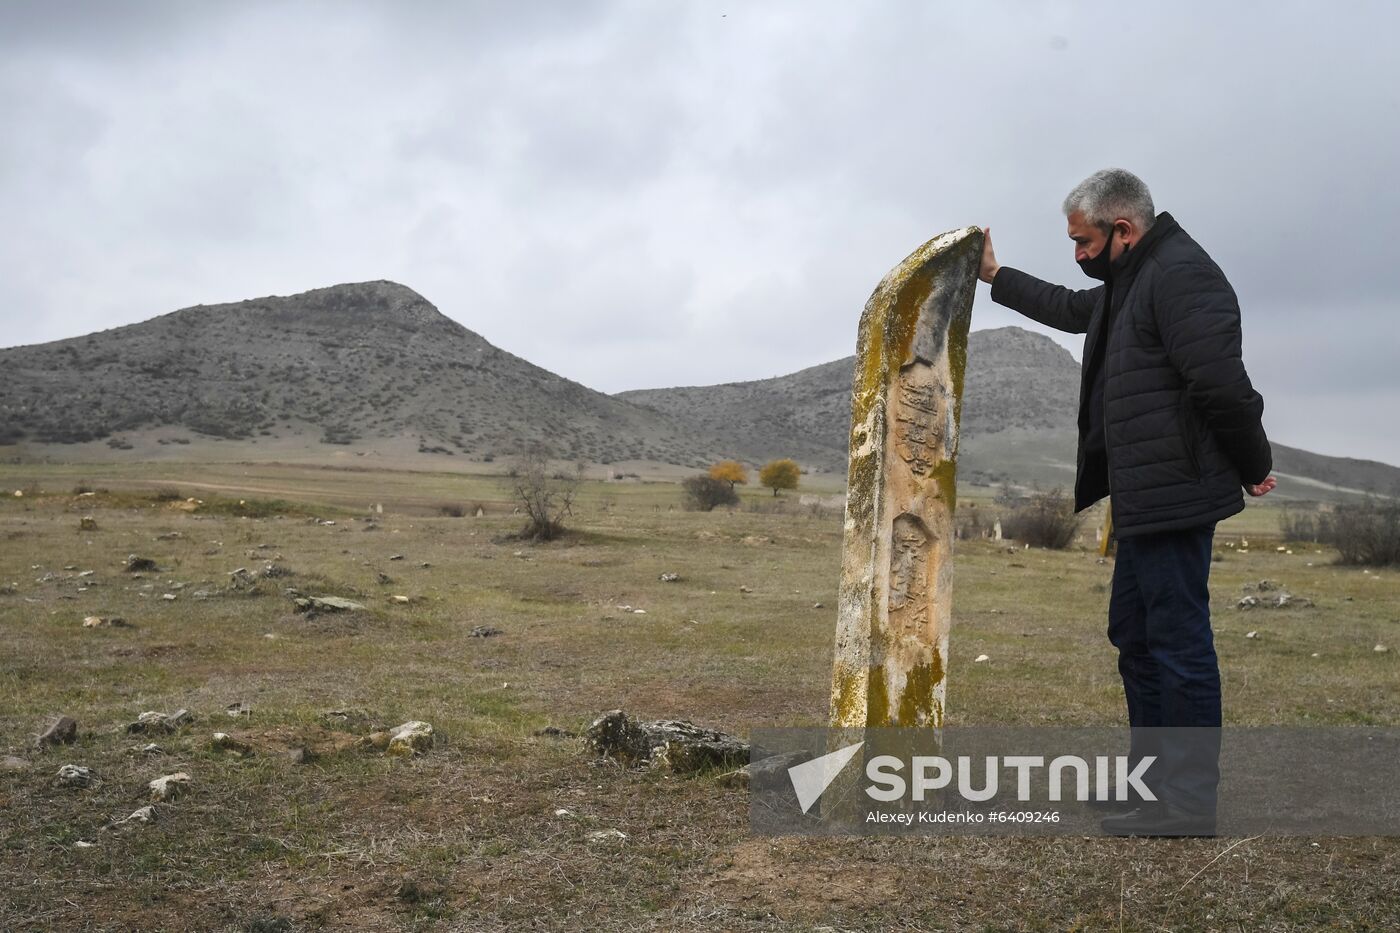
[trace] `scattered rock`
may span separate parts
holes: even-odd
[[[392,602],[399,604],[408,604],[412,602],[412,599],[406,595],[392,595],[390,598]]]
[[[151,757],[165,755],[165,751],[160,745],[153,743],[149,743],[140,749],[141,754]]]
[[[159,569],[155,561],[151,559],[132,554],[128,556],[124,568],[128,572],[153,572]]]
[[[814,609],[820,609],[824,608],[824,604],[820,601],[814,603],[812,607]]]
[[[314,597],[299,597],[294,600],[295,610],[300,613],[317,612],[337,612],[363,610],[365,606],[351,600],[338,597],[328,596]]]
[[[1245,637],[1248,639],[1256,639],[1260,636],[1257,630],[1246,633]]]
[[[577,734],[571,731],[561,729],[554,726],[548,726],[535,731],[531,734],[536,737],[557,738],[561,739],[568,738],[576,738]]]
[[[94,783],[96,776],[92,769],[88,767],[70,764],[66,764],[59,768],[55,779],[60,785],[72,787],[87,787]]]
[[[95,531],[98,527],[95,517],[89,516],[84,516],[80,518],[79,528],[83,531]]]
[[[751,588],[746,585],[741,585],[738,592],[747,594],[752,592]]]
[[[393,757],[409,757],[429,751],[433,744],[433,728],[429,723],[420,721],[409,721],[394,728],[391,732],[386,753]]]
[[[216,732],[212,736],[211,743],[214,749],[233,754],[241,758],[251,756],[254,750],[246,743],[226,733]]]
[[[0,758],[0,771],[14,772],[27,770],[29,766],[29,762],[25,759],[14,755],[6,755]]]
[[[106,829],[113,829],[124,826],[145,825],[155,822],[157,818],[157,811],[153,805],[147,805],[138,809],[126,817],[107,824]]]
[[[484,638],[493,637],[502,634],[502,630],[494,627],[482,625],[472,628],[468,634],[468,637],[477,638]]]
[[[126,731],[130,734],[149,734],[172,733],[193,722],[193,716],[185,709],[180,709],[173,713],[167,714],[155,711],[142,712],[136,720],[126,727]]]
[[[374,731],[360,740],[361,746],[367,748],[380,751],[386,751],[392,738],[392,734],[387,731]]]
[[[1261,579],[1257,585],[1258,590],[1261,592],[1271,591],[1279,588],[1279,584],[1277,582],[1266,579]]]
[[[679,582],[681,578],[679,574],[669,572],[667,573],[662,573],[659,578],[660,582]]]
[[[168,601],[173,601],[177,599],[177,594],[173,593],[165,593],[162,595],[162,599]]]
[[[148,785],[152,800],[157,802],[171,801],[183,794],[193,779],[186,773],[180,771],[151,780]]]
[[[77,736],[77,721],[67,715],[61,716],[39,735],[36,741],[37,747],[44,748],[60,745],[69,745],[75,743]]]
[[[1244,610],[1251,609],[1259,605],[1259,601],[1257,597],[1250,595],[1246,595],[1237,602],[1237,609]]]
[[[225,709],[226,714],[231,718],[238,718],[251,717],[252,711],[251,705],[243,701],[235,701],[227,706]]]
[[[83,621],[83,626],[87,628],[116,627],[127,627],[128,623],[121,617],[113,616],[109,617],[95,616],[86,616]]]
[[[393,583],[394,579],[384,572],[381,571],[377,573],[378,583],[382,585],[389,585]]]
[[[1381,654],[1388,653],[1391,649],[1389,647],[1383,644],[1378,644],[1374,646],[1373,651],[1374,653]]]
[[[621,710],[612,710],[599,716],[585,733],[586,744],[593,753],[629,765],[643,765],[675,773],[689,773],[705,769],[742,767],[749,760],[749,745],[739,738],[722,732],[700,728],[688,721],[644,721],[632,719]]]
[[[154,539],[160,541],[181,539],[185,536],[179,531],[172,531],[156,535]]]
[[[589,832],[586,837],[589,842],[603,844],[615,842],[625,841],[628,837],[625,833],[615,828],[604,830],[597,830]]]
[[[974,659],[974,663],[988,662],[990,659],[989,655],[985,654],[980,654]]]
[[[400,561],[404,559],[404,554],[394,554],[389,557],[388,560],[393,561]]]

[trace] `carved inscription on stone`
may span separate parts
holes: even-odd
[[[897,384],[895,418],[895,446],[898,454],[915,474],[925,475],[942,460],[948,411],[947,390],[936,381],[931,366],[919,362],[901,372]]]
[[[929,602],[929,559],[934,537],[920,517],[904,512],[895,519],[893,526],[889,581],[888,616],[890,629],[896,635],[913,636],[923,631],[928,622]]]

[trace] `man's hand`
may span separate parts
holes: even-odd
[[[983,282],[991,284],[999,268],[994,252],[990,235],[990,227],[983,228],[984,236],[984,243],[979,270],[979,277]]]
[[[1257,497],[1265,495],[1276,487],[1277,481],[1274,476],[1268,476],[1262,483],[1255,485],[1246,484],[1244,487],[1250,496]]]

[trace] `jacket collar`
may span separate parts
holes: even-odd
[[[1144,260],[1163,239],[1181,228],[1168,212],[1161,212],[1157,216],[1152,227],[1146,232],[1136,245],[1112,263],[1111,275],[1114,280],[1132,276]]]

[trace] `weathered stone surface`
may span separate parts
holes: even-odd
[[[644,721],[632,719],[621,710],[612,710],[599,716],[585,733],[585,740],[590,750],[602,757],[608,757],[627,765],[643,765],[679,774],[714,768],[736,768],[748,763],[749,744],[729,734],[696,726],[688,721]]]
[[[69,764],[65,764],[58,770],[55,779],[58,784],[71,787],[87,787],[94,783],[96,776],[92,769],[88,767]]]
[[[43,748],[60,745],[73,744],[77,737],[77,721],[68,716],[61,716],[55,721],[38,736],[36,743],[39,748]]]
[[[128,556],[125,565],[125,570],[129,572],[147,572],[159,570],[155,561],[151,559],[132,554]]]
[[[141,713],[136,720],[126,726],[126,731],[130,734],[148,734],[171,733],[176,731],[183,726],[193,722],[193,717],[186,709],[180,709],[173,713],[167,714],[156,711],[150,711]]]
[[[126,817],[114,820],[103,828],[110,829],[115,829],[119,827],[126,827],[151,824],[157,820],[157,811],[153,805],[146,805],[136,810]]]
[[[344,598],[328,596],[316,597],[297,598],[293,601],[297,612],[336,612],[360,610],[366,609],[364,605]]]
[[[983,238],[981,230],[971,227],[939,235],[916,250],[884,278],[868,301],[860,322],[853,387],[849,469],[831,711],[831,724],[842,727],[937,726],[943,723],[951,596],[956,461],[968,332]]]
[[[240,757],[247,757],[252,755],[253,751],[251,746],[245,741],[223,732],[214,732],[211,738],[211,746],[216,750],[225,752]]]
[[[398,726],[391,730],[386,752],[390,757],[409,757],[427,752],[432,747],[434,739],[434,731],[431,724],[421,721],[409,721]]]
[[[157,802],[174,800],[184,792],[193,779],[185,772],[177,772],[151,780],[148,785],[152,800]]]

